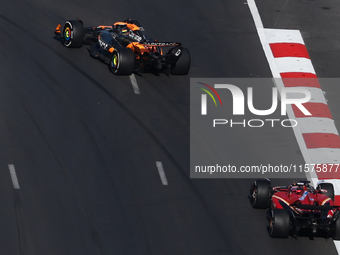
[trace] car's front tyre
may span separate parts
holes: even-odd
[[[70,21],[66,21],[61,35],[62,37],[62,42],[64,46],[71,48],[77,48],[81,47],[84,41],[85,33],[85,31],[82,22],[79,20],[68,20]]]
[[[334,202],[334,188],[332,183],[319,183],[317,189],[322,190],[323,190],[325,191],[321,193],[327,196],[333,200]]]
[[[269,207],[269,203],[271,198],[271,185],[270,181],[266,180],[263,180],[259,179],[261,180],[256,180],[251,187],[250,192],[250,196],[251,204],[254,208],[261,209],[265,209]]]
[[[134,54],[132,50],[128,48],[122,48],[118,49],[115,49],[112,55],[110,66],[110,69],[114,74],[119,75],[131,75],[134,69],[135,62],[135,58]]]
[[[332,221],[333,227],[333,231],[332,236],[333,240],[340,240],[340,217],[338,217],[333,223]]]

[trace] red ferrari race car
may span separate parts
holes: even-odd
[[[165,74],[182,75],[188,74],[190,68],[191,60],[189,51],[177,42],[160,42],[145,35],[144,29],[137,20],[127,19],[121,22],[117,22],[112,25],[104,25],[84,27],[82,20],[67,20],[62,28],[60,23],[55,30],[55,34],[65,47],[72,48],[78,48],[85,44],[90,46],[89,52],[91,56],[100,60],[108,65],[113,73],[119,75],[129,75],[134,72],[141,75],[145,72],[164,72]]]
[[[335,240],[340,240],[340,219],[339,206],[334,205],[334,189],[332,183],[319,182],[316,189],[308,183],[310,181],[300,181],[287,186],[283,186],[271,187],[271,182],[267,179],[255,180],[250,189],[250,200],[253,208],[265,209],[270,208],[268,211],[269,227],[269,233],[271,237],[286,238],[290,235],[297,237],[300,231],[306,232],[312,236],[318,233],[326,234],[327,237],[331,237]]]

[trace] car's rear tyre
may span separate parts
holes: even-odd
[[[175,49],[178,50],[173,54],[180,54],[179,57],[179,58],[176,63],[172,65],[170,74],[171,73],[173,75],[187,75],[189,71],[191,63],[191,58],[188,49],[184,48],[179,48]],[[180,52],[178,51],[179,49],[180,51]]]
[[[132,50],[128,48],[122,48],[118,49],[115,49],[112,55],[110,66],[110,69],[114,74],[119,75],[131,75],[133,71],[135,63],[135,58],[134,54]]]
[[[256,180],[251,187],[250,192],[250,197],[253,208],[262,209],[268,208],[271,196],[271,184],[269,180]]]
[[[81,47],[84,41],[85,31],[82,22],[78,20],[68,20],[70,21],[66,21],[64,27],[62,31],[62,41],[64,45],[65,46],[71,48],[77,48]]]
[[[290,230],[290,217],[289,212],[284,209],[273,209],[271,213],[271,216],[269,226],[270,232],[270,236],[276,238],[286,238],[289,236]]]
[[[334,201],[334,188],[332,183],[319,183],[318,187],[316,188],[318,189],[322,189],[326,191],[324,192],[321,193],[329,197]]]
[[[340,216],[334,223],[333,231],[333,235],[332,236],[333,240],[340,240]]]

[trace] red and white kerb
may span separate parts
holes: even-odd
[[[294,106],[287,111],[290,118],[298,120],[298,124],[294,131],[299,143],[302,153],[307,164],[322,164],[324,171],[309,173],[311,178],[315,184],[318,180],[323,180],[333,183],[335,191],[335,204],[340,205],[340,167],[335,171],[336,167],[340,164],[340,138],[326,100],[322,91],[303,39],[299,30],[263,29],[273,57],[274,63],[276,66],[277,74],[273,73],[274,78],[282,78],[282,82],[279,82],[278,87],[302,87],[306,88],[311,92],[312,98],[308,103],[303,104],[312,115],[306,117],[298,108]],[[304,78],[302,79],[291,79],[293,78]]]

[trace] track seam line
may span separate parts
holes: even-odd
[[[161,181],[163,185],[168,185],[168,183],[165,173],[162,162],[158,161],[156,161],[156,165],[160,176]]]
[[[133,89],[135,94],[140,94],[140,90],[135,76],[133,73],[129,76]]]
[[[11,177],[14,189],[18,189],[19,191],[20,187],[19,182],[17,176],[15,168],[16,167],[12,164],[8,164],[8,166]]]

